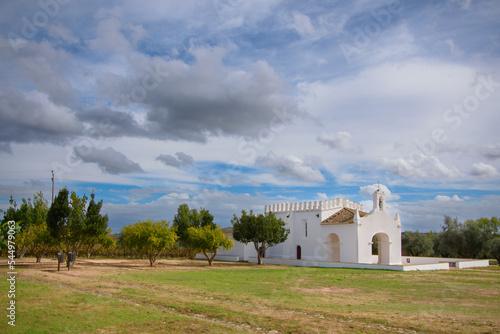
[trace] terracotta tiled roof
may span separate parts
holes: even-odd
[[[349,224],[353,223],[355,211],[354,209],[346,208],[344,206],[344,208],[334,214],[321,222],[322,225],[343,224]],[[369,213],[367,213],[359,210],[359,214],[361,218]]]

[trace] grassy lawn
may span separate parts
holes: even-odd
[[[240,332],[319,333],[351,332],[356,333],[416,332],[435,333],[497,333],[500,328],[500,266],[491,266],[487,268],[423,272],[399,272],[372,270],[310,268],[216,262],[214,267],[208,267],[205,261],[177,260],[160,260],[156,267],[149,268],[146,260],[80,260],[71,271],[57,271],[57,264],[49,260],[37,266],[31,259],[26,259],[26,267],[19,263],[16,290],[16,328],[9,327],[5,315],[0,327],[0,332],[25,333],[148,333],[165,332],[236,333]],[[0,291],[8,291],[7,280],[0,280]],[[2,310],[7,307],[6,293],[1,293],[2,297]],[[5,278],[6,268],[1,266]]]

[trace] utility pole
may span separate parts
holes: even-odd
[[[51,171],[52,175],[52,179],[51,177],[52,185],[52,200],[51,204],[53,203],[54,195],[54,172],[53,170]]]

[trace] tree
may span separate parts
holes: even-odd
[[[70,218],[71,210],[68,199],[69,191],[64,188],[59,191],[50,208],[47,215],[47,226],[50,234],[57,244],[59,244],[59,250],[61,250],[61,242],[65,245],[67,254],[70,252],[70,246],[71,242],[70,237]],[[68,271],[70,267],[70,260],[68,255],[67,261]]]
[[[199,219],[200,219],[199,224],[200,228],[201,227],[209,226],[213,228],[216,226],[213,221],[214,221],[214,216],[209,213],[209,210],[203,209],[205,208],[200,208]]]
[[[22,218],[25,218],[26,206],[20,205],[24,208],[18,207],[17,203],[11,195],[9,201],[10,207],[4,212],[4,216],[2,222],[2,236],[0,245],[2,249],[7,248],[7,244],[5,241],[7,240],[8,222],[11,221],[15,221],[16,238],[15,251],[15,256],[21,259],[26,249],[23,240],[19,240],[19,236],[21,232],[26,225]],[[23,198],[23,205],[25,201]]]
[[[27,232],[33,236],[32,242],[28,246],[28,252],[36,257],[36,262],[40,263],[43,256],[54,244],[54,240],[51,236],[46,223],[43,224],[30,226]]]
[[[80,198],[73,190],[70,196],[70,200],[69,204],[71,209],[69,219],[69,242],[70,242],[72,251],[73,251],[77,257],[80,251],[80,250],[84,243],[86,235],[85,236],[86,228],[86,205],[88,198],[85,194]]]
[[[102,207],[102,200],[97,203],[94,200],[95,195],[91,193],[91,200],[88,206],[85,217],[85,226],[83,230],[83,246],[86,252],[87,258],[91,258],[90,257],[96,245],[99,244],[107,243],[106,237],[113,232],[109,229],[108,231],[108,218],[107,214],[103,216],[99,213]]]
[[[188,228],[193,227],[197,228],[200,227],[209,226],[215,229],[215,225],[213,222],[214,218],[209,212],[209,211],[201,207],[199,212],[195,209],[190,210],[187,204],[182,204],[177,208],[177,213],[174,217],[173,222],[173,226],[177,228],[177,233],[179,237],[179,240],[183,246],[187,247],[190,258],[194,258],[196,250],[189,244],[189,237]]]
[[[188,230],[188,241],[192,248],[203,253],[207,259],[210,267],[211,266],[219,248],[226,250],[231,250],[234,246],[233,241],[222,231],[218,225],[215,225],[215,228],[209,225],[199,227],[190,227]]]
[[[175,228],[170,228],[168,223],[164,220],[155,221],[150,219],[148,220],[125,226],[122,230],[122,235],[120,239],[122,243],[125,247],[135,251],[140,255],[147,256],[150,262],[150,266],[153,266],[159,254],[168,248],[173,246],[178,238],[175,232]]]
[[[493,237],[492,231],[490,230],[488,225],[479,223],[481,219],[476,220],[467,220],[464,224],[462,230],[463,235],[464,239],[464,246],[462,250],[462,256],[469,258],[476,258],[487,257],[488,253],[488,245],[490,241]]]
[[[402,254],[405,256],[432,256],[434,253],[433,246],[434,248],[434,243],[431,236],[424,234],[417,232],[419,231],[414,232],[410,231],[406,231],[402,233],[401,241],[402,243]]]
[[[439,238],[439,244],[438,248],[441,255],[445,257],[455,258],[460,257],[463,248],[465,243],[465,240],[461,230],[463,225],[458,221],[458,217],[453,219],[448,216],[444,216],[444,223],[442,226],[443,230]]]
[[[490,243],[489,247],[490,251],[489,255],[496,259],[499,265],[500,265],[500,238],[499,237],[492,239],[490,242]]]
[[[500,232],[500,225],[499,218],[497,217],[492,217],[491,219],[485,218],[484,217],[476,220],[482,230],[486,231],[494,236],[498,236]]]
[[[185,244],[187,244],[188,238],[189,236],[187,231],[190,226],[191,228],[191,214],[189,208],[187,204],[182,204],[177,208],[177,213],[174,217],[173,222],[173,226],[177,228],[177,235],[179,236],[179,240]]]
[[[28,225],[21,233],[22,238],[25,238],[25,240],[28,252],[36,257],[36,263],[41,262],[41,259],[44,255],[54,243],[53,239],[48,230],[46,221],[49,208],[48,207],[48,202],[44,199],[42,191],[33,195],[33,202],[30,198],[26,202],[23,198],[23,203],[28,203],[28,208],[29,216],[27,217]]]
[[[290,230],[286,228],[283,219],[277,219],[273,213],[271,212],[265,215],[260,214],[255,216],[251,210],[249,216],[244,209],[240,218],[238,218],[235,214],[232,220],[233,228],[233,238],[245,244],[251,242],[253,243],[258,256],[258,264],[261,265],[266,249],[286,241]]]
[[[53,242],[47,230],[46,220],[48,211],[48,202],[44,199],[42,191],[33,195],[33,200],[29,197],[26,201],[23,197],[21,206],[17,207],[16,202],[11,198],[10,202],[11,206],[3,215],[10,220],[15,220],[18,225],[18,230],[16,237],[17,257],[22,258],[26,251],[36,256],[38,262],[40,262],[43,255],[49,249]]]

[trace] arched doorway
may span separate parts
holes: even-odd
[[[297,259],[300,260],[301,258],[301,247],[299,244],[297,247]]]
[[[372,255],[378,255],[378,259],[377,264],[390,264],[390,246],[391,242],[387,234],[383,233],[376,233],[372,238]]]
[[[328,261],[339,262],[340,262],[340,240],[338,235],[334,233],[328,235],[326,243],[327,245]]]

